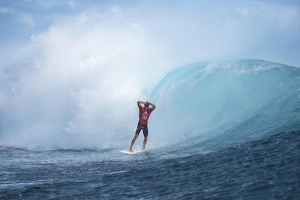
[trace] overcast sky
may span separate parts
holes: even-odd
[[[15,49],[32,42],[32,37],[48,31],[50,27],[56,27],[84,15],[91,20],[106,21],[107,25],[102,27],[102,31],[114,29],[118,30],[126,24],[130,24],[145,34],[148,40],[166,53],[167,59],[173,60],[175,65],[179,65],[204,60],[226,60],[244,58],[253,58],[264,59],[291,65],[300,66],[300,2],[296,0],[235,0],[227,1],[215,0],[161,1],[148,1],[134,0],[130,1],[104,0],[99,1],[89,0],[84,1],[76,0],[18,0],[12,1],[0,0],[0,40],[2,57],[7,57],[7,51],[14,53]],[[92,31],[93,25],[86,27],[86,32]]]

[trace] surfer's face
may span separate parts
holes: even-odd
[[[148,108],[149,108],[149,104],[145,104],[145,107]]]

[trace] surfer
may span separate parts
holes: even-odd
[[[137,104],[139,108],[139,121],[136,130],[134,138],[132,140],[131,145],[129,151],[132,152],[133,152],[132,148],[135,142],[138,137],[141,130],[143,130],[144,138],[143,144],[143,148],[141,149],[145,150],[146,142],[147,144],[148,134],[148,128],[147,126],[148,122],[148,118],[149,118],[151,113],[156,107],[155,105],[147,101],[145,102],[141,101],[137,101]],[[144,104],[144,107],[141,105]],[[151,108],[148,107],[151,106]]]

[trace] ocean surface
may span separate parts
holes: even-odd
[[[128,149],[136,125],[132,127],[131,134],[118,129],[113,139],[121,142],[110,145],[95,147],[94,142],[89,146],[86,141],[90,136],[66,135],[65,131],[54,135],[61,134],[65,143],[69,137],[72,145],[63,147],[59,141],[48,140],[53,146],[45,148],[37,141],[31,142],[27,139],[22,146],[22,140],[18,139],[18,143],[5,143],[10,129],[9,122],[2,122],[0,142],[0,199],[300,199],[300,68],[261,60],[237,60],[223,63],[195,63],[177,68],[170,72],[160,81],[149,95],[148,100],[156,104],[157,108],[152,114],[149,121],[149,137],[146,151],[130,155],[121,153],[117,150]],[[133,148],[140,151],[143,138],[141,134]],[[82,147],[75,144],[81,140],[86,144]],[[109,137],[100,137],[100,141],[105,142]],[[93,139],[98,135],[92,135]],[[28,134],[29,138],[34,136]]]
[[[121,154],[115,150],[66,150],[44,151],[30,151],[21,149],[7,148],[1,148],[0,197],[2,199],[112,199],[250,199],[299,199],[300,191],[300,132],[291,132],[289,133],[279,133],[269,137],[229,147],[213,152],[181,156],[181,152],[188,154],[188,149],[180,151],[174,149],[164,148],[147,151],[133,155]]]

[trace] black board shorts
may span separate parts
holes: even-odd
[[[143,131],[144,137],[147,137],[148,135],[148,129],[147,124],[141,124],[139,121],[137,127],[137,128],[135,133],[138,134],[139,134],[142,129]]]

